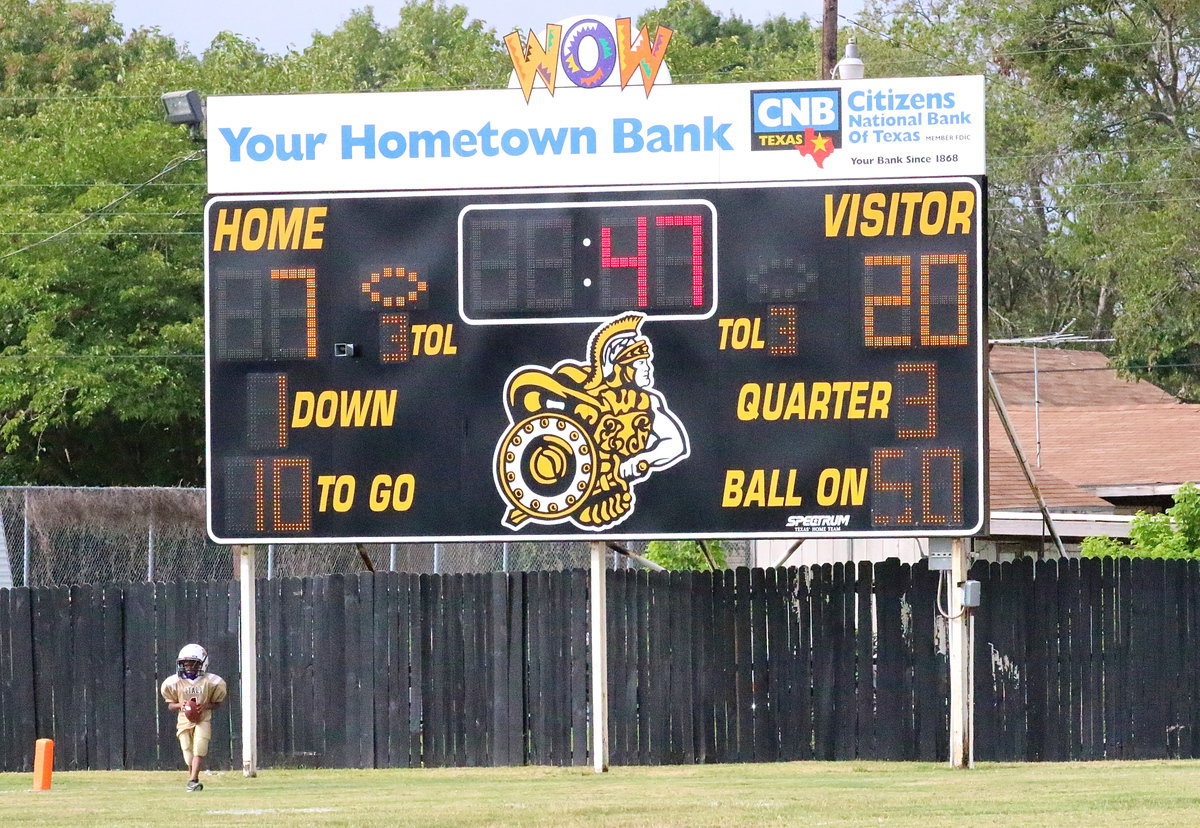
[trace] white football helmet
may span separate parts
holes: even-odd
[[[177,674],[183,675],[184,671],[184,661],[195,661],[200,663],[197,675],[203,675],[207,670],[209,661],[206,649],[200,645],[192,643],[184,646],[179,652],[177,659]]]

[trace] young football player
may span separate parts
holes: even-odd
[[[168,709],[178,711],[176,731],[182,751],[184,761],[191,774],[186,789],[189,793],[203,790],[199,777],[203,759],[207,754],[212,732],[212,713],[227,696],[227,685],[221,677],[208,671],[209,658],[206,649],[197,644],[187,644],[178,653],[176,674],[165,679],[161,686],[161,694],[168,704]]]

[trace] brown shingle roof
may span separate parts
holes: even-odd
[[[990,434],[989,501],[991,511],[1033,511],[1038,509],[1038,504],[1024,476],[997,414],[991,414]],[[1110,503],[1085,490],[1072,485],[1047,469],[1045,463],[1039,470],[1031,457],[1029,461],[1034,480],[1043,499],[1051,511],[1074,512],[1109,512],[1113,509]],[[1022,450],[1028,453],[1025,441],[1021,438]]]
[[[990,349],[989,366],[1008,408],[1034,406],[1034,362],[1037,361],[1037,390],[1042,406],[1085,407],[1096,406],[1106,408],[1146,405],[1178,406],[1183,404],[1168,393],[1143,380],[1128,380],[1119,376],[1109,365],[1107,357],[1097,352],[997,345]]]
[[[1200,405],[1185,404],[1147,382],[1123,380],[1108,364],[1105,356],[1096,352],[1037,349],[1037,392],[1041,405],[1034,407],[1033,348],[994,346],[988,358],[1007,411],[1040,488],[1052,507],[1088,508],[1088,497],[1096,505],[1094,496],[1075,487],[1105,487],[1180,483],[1200,480]],[[990,455],[991,509],[1022,508],[1006,503],[1033,502],[996,413],[991,414]],[[1037,467],[1038,449],[1042,466]]]
[[[1037,435],[1040,431],[1042,466],[1077,486],[1108,486],[1182,483],[1200,480],[1200,406],[1179,404],[1171,407],[1155,406],[1120,408],[1063,408],[1043,407],[1038,414],[1035,428],[1035,413],[1032,408],[1009,409],[1009,414],[1027,457],[1034,463]]]

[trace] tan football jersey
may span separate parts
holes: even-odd
[[[204,704],[223,702],[227,695],[227,685],[221,677],[212,673],[206,673],[199,676],[194,680],[190,680],[178,674],[170,676],[161,684],[161,696],[168,702],[184,703],[189,699],[195,699]],[[186,729],[194,726],[180,709],[177,719],[177,729]],[[202,717],[202,722],[211,721],[212,711],[206,708]]]

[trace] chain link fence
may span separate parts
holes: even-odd
[[[237,565],[231,547],[211,543],[205,531],[205,493],[203,489],[136,488],[0,487],[0,587],[139,581],[225,580],[235,577]],[[368,568],[420,573],[466,573],[580,568],[589,566],[588,541],[544,542],[516,540],[504,543],[284,544],[261,547],[256,558],[258,576],[270,578],[358,572]],[[725,542],[728,567],[750,564],[750,541]],[[613,553],[611,567],[630,567],[629,558]],[[646,542],[630,542],[622,545],[639,555],[645,551]]]

